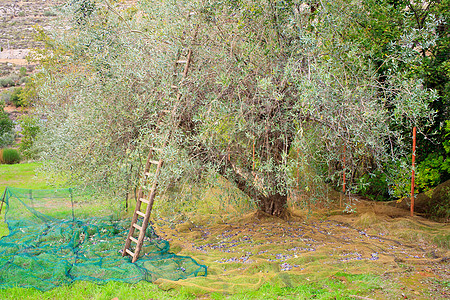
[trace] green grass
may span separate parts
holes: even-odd
[[[117,282],[110,282],[104,285],[99,285],[89,282],[77,282],[71,285],[59,287],[46,292],[42,292],[35,289],[13,288],[0,290],[0,299],[7,299],[108,299],[112,299],[116,297],[120,299],[196,299],[201,295],[197,295],[185,288],[166,291],[159,289],[157,285],[146,282],[142,282],[135,284],[129,284]],[[352,295],[364,295],[372,290],[380,288],[378,276],[368,275],[353,275],[340,273],[339,279],[335,278],[326,279],[318,282],[313,282],[294,287],[281,287],[279,284],[267,283],[263,285],[256,291],[250,291],[234,295],[230,295],[219,293],[214,293],[202,295],[202,299],[234,299],[238,300],[255,299],[357,299]],[[348,281],[344,284],[343,280]]]
[[[63,286],[44,292],[31,288],[13,288],[0,290],[0,299],[53,299],[57,300],[62,299],[112,299],[116,297],[120,299],[195,299],[195,295],[182,291],[164,291],[158,288],[158,286],[147,282],[140,282],[136,284],[128,284],[117,282],[110,282],[104,285],[98,285],[94,283],[80,281],[68,286]]]
[[[37,162],[32,163],[26,163],[11,165],[0,164],[0,193],[2,196],[4,191],[7,186],[22,188],[37,189],[46,189],[51,188],[45,181],[36,177],[36,170],[41,164]]]
[[[215,293],[210,294],[211,299],[234,299],[238,300],[263,299],[355,299],[354,295],[364,295],[373,290],[380,289],[380,281],[378,276],[372,275],[354,275],[343,273],[337,273],[336,277],[323,279],[317,282],[309,282],[305,279],[305,284],[300,285],[293,287],[281,287],[279,284],[267,283],[263,285],[257,290],[234,295],[226,295]]]

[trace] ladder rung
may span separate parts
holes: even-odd
[[[142,198],[138,199],[142,202],[147,203],[145,204],[149,204],[149,201],[148,200],[144,198]]]
[[[150,172],[146,172],[145,171],[144,176],[148,176],[148,177],[153,175],[155,174]]]
[[[176,89],[178,89],[178,86],[174,85],[172,85],[171,88]]]
[[[178,64],[183,64],[187,63],[187,60],[179,60],[175,62]]]
[[[134,253],[130,250],[128,249],[124,250],[126,251],[126,253],[133,257],[134,257]]]
[[[130,240],[137,244],[138,242],[138,240],[136,238],[132,237],[130,237]]]
[[[145,217],[145,214],[144,213],[140,211],[136,211],[137,214],[143,217]]]
[[[136,224],[133,224],[133,227],[141,231],[142,231],[142,227]]]
[[[152,164],[158,165],[159,163],[159,161],[154,160],[150,160],[148,161]]]

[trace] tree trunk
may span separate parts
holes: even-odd
[[[286,213],[287,201],[287,196],[277,194],[275,195],[270,195],[269,197],[265,197],[258,199],[258,209],[264,213],[270,215],[280,217],[285,217]]]
[[[235,183],[237,188],[256,202],[259,210],[265,214],[278,217],[283,218],[287,215],[287,195],[283,195],[280,193],[275,193],[268,196],[265,196],[260,190],[252,181],[242,175],[241,172],[237,172],[235,167],[234,167],[228,156],[212,150],[208,151],[206,147],[202,146],[201,144],[197,144],[196,147],[188,148],[186,149],[190,150],[191,157],[195,157],[202,161],[216,163],[222,162],[220,168],[218,169],[218,173],[231,182]]]

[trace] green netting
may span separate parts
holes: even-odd
[[[102,284],[111,281],[120,281],[134,284],[140,280],[153,281],[159,278],[177,280],[195,276],[207,275],[207,267],[199,264],[189,257],[179,256],[169,252],[169,243],[159,238],[150,226],[147,230],[141,256],[136,263],[131,263],[129,257],[122,257],[121,253],[127,236],[131,219],[115,220],[111,217],[88,217],[95,211],[95,203],[86,201],[72,189],[44,190],[21,189],[8,187],[5,191],[3,198],[6,209],[5,219],[10,233],[0,239],[0,287],[32,287],[45,291],[61,285],[69,284],[76,280],[87,280]]]

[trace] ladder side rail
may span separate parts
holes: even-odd
[[[147,229],[154,201],[156,194],[156,190],[163,163],[162,157],[158,162],[150,193],[146,210],[142,226],[137,226],[138,212],[140,209],[142,201],[140,200],[145,196],[142,185],[139,190],[139,195],[132,221],[130,229],[123,252],[123,256],[128,255],[132,256],[132,262],[134,263],[138,258],[142,247],[146,229]],[[187,76],[192,58],[192,49],[189,49],[185,63],[185,66],[182,74],[182,78],[177,84],[181,83],[181,80],[187,77]],[[177,87],[177,93],[176,102],[169,116],[169,121],[175,118],[176,111],[181,101],[182,95],[178,86]],[[145,174],[149,173],[150,166],[152,163],[153,152],[151,147],[147,160],[144,172],[144,181],[148,182],[148,178]],[[133,236],[136,225],[140,231],[136,246],[134,253],[129,250],[132,241],[136,242],[136,240]],[[176,71],[178,62],[181,55],[181,51],[178,51],[174,65],[173,80],[176,81]],[[165,149],[172,134],[172,130],[169,130],[165,138],[161,149]],[[194,39],[195,41],[199,27],[197,24],[194,35]]]
[[[150,218],[153,205],[156,194],[156,189],[158,184],[157,180],[154,180],[149,198],[149,202],[147,206],[145,216],[142,225],[142,229],[139,234],[138,241],[136,245],[132,262],[133,263],[138,259],[143,243],[143,242]],[[158,178],[159,174],[160,174],[163,163],[163,160],[161,159],[157,167],[156,174],[155,178]]]
[[[124,248],[122,254],[123,257],[127,255],[127,251],[126,250],[130,247],[135,229],[136,228],[132,226],[137,222],[139,216],[137,212],[140,211],[141,206],[142,202],[140,199],[144,196],[143,188],[142,185],[139,189],[136,204],[135,210],[131,221],[131,224]],[[151,149],[149,152],[144,170],[144,174],[149,172],[150,167],[151,163],[150,162],[153,156],[153,152]],[[146,178],[144,175],[144,182],[148,180]]]

